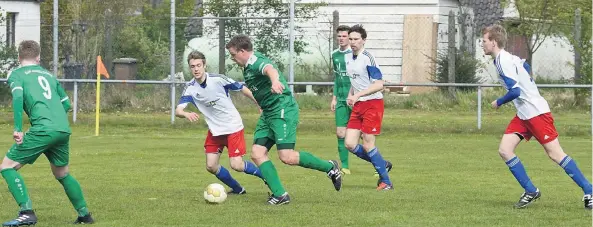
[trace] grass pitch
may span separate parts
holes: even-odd
[[[395,191],[375,192],[376,179],[371,165],[350,155],[352,175],[345,176],[342,192],[334,191],[331,181],[321,172],[281,164],[274,149],[270,153],[284,184],[292,199],[291,204],[279,207],[266,205],[267,189],[258,178],[235,172],[230,172],[248,191],[247,195],[229,197],[225,203],[218,205],[205,204],[202,197],[203,189],[210,183],[219,182],[214,176],[206,172],[202,145],[206,130],[204,121],[191,125],[183,119],[177,119],[176,124],[171,126],[168,113],[156,114],[137,114],[115,113],[103,114],[100,137],[94,137],[94,115],[81,114],[73,129],[71,140],[71,173],[82,185],[89,207],[97,222],[95,226],[370,226],[591,226],[591,212],[583,209],[581,189],[555,163],[548,159],[540,145],[533,141],[519,145],[518,153],[535,185],[542,191],[542,198],[527,208],[519,210],[511,208],[523,191],[497,153],[499,140],[513,112],[487,113],[483,116],[483,129],[477,130],[474,112],[420,112],[396,110],[386,110],[383,133],[378,138],[378,145],[384,157],[394,163],[394,168],[390,175],[395,186]],[[53,178],[46,159],[42,156],[34,165],[25,167],[21,172],[29,189],[39,220],[38,226],[65,226],[74,220],[75,214],[60,184]],[[566,112],[554,114],[563,149],[573,157],[587,178],[591,181],[591,125],[589,113]],[[298,135],[297,149],[309,151],[324,159],[338,159],[332,112],[302,111]],[[15,218],[17,208],[3,181],[0,188],[0,221]],[[6,151],[12,143],[12,113],[4,112],[0,118],[0,141]],[[257,117],[254,111],[243,111],[248,145]],[[220,162],[228,168],[228,159],[225,154]]]

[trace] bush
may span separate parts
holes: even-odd
[[[475,74],[484,67],[481,62],[473,57],[470,53],[464,52],[458,50],[456,51],[455,68],[455,83],[482,83],[483,79],[480,78]],[[432,58],[431,59],[436,65],[436,71],[432,73],[431,81],[438,83],[448,83],[448,74],[449,60],[447,51],[440,51],[437,56],[436,59]],[[458,89],[463,91],[474,90],[476,89],[472,87],[460,87]],[[442,87],[439,89],[445,90],[449,89],[446,87]]]

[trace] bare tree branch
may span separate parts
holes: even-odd
[[[549,0],[545,0],[541,11],[540,15],[536,24],[536,28],[534,32],[536,37],[535,38],[533,41],[532,45],[530,45],[530,48],[532,48],[538,44],[536,43],[541,42],[539,43],[538,48],[540,44],[541,45],[547,36],[547,34],[544,34],[543,36],[543,40],[539,41],[542,36],[541,32],[538,32],[542,30],[541,26],[543,26],[545,19],[544,21],[545,12],[547,11]],[[533,53],[536,51],[534,49],[530,49],[530,52]]]

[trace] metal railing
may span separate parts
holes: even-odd
[[[482,88],[491,87],[501,87],[501,84],[476,84],[454,83],[385,83],[384,87],[408,87],[412,86],[419,87],[473,87],[477,88],[477,128],[481,130],[482,124]],[[101,80],[101,83],[139,84],[166,84],[170,85],[171,91],[171,123],[173,124],[175,120],[174,112],[176,101],[174,91],[175,85],[183,85],[188,82],[163,81],[145,80]],[[77,117],[78,95],[78,83],[96,83],[96,80],[92,79],[57,79],[61,82],[66,83],[74,83],[73,90],[72,104],[73,108],[73,121],[75,124]],[[538,88],[587,88],[591,89],[593,95],[593,85],[550,84],[538,84]],[[326,86],[333,86],[334,82],[288,82],[289,85],[303,85]],[[593,97],[592,100],[591,107],[592,133],[593,136]],[[8,79],[1,78],[0,82],[4,82]]]

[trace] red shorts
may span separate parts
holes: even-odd
[[[206,153],[221,153],[226,145],[229,157],[235,157],[242,156],[246,154],[246,149],[243,129],[239,131],[231,134],[215,136],[208,130],[208,134],[205,141],[204,147]]]
[[[552,141],[558,137],[557,129],[555,129],[553,116],[549,113],[542,114],[527,120],[522,120],[516,116],[512,119],[507,128],[504,134],[512,134],[514,133],[519,134],[528,140],[533,136],[542,145]]]
[[[371,100],[356,102],[353,107],[347,126],[347,128],[361,130],[365,134],[369,134],[376,135],[380,134],[383,115],[384,113],[384,104],[383,99],[373,99]]]

